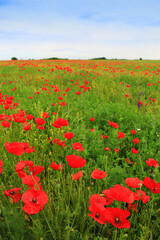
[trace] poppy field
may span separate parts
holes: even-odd
[[[10,239],[23,240],[31,239],[36,240],[73,240],[77,239],[88,240],[107,240],[111,239],[130,240],[155,240],[160,239],[160,175],[159,171],[160,155],[160,61],[98,60],[24,60],[19,61],[0,61],[0,203],[0,239],[6,240]]]

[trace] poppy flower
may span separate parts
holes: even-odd
[[[91,116],[90,121],[94,121],[94,117],[93,119]]]
[[[118,139],[123,138],[125,137],[125,134],[122,132],[116,132],[118,133],[118,137],[116,138],[120,138]]]
[[[72,144],[73,150],[83,151],[84,149],[82,146],[82,144],[78,142],[76,142]]]
[[[59,170],[61,168],[62,173],[63,172],[63,168],[64,169],[62,164],[56,164],[54,161],[52,162],[50,167],[54,169],[55,170]]]
[[[104,197],[102,197],[98,194],[93,194],[90,198],[89,203],[92,204],[98,204],[107,205],[106,200],[106,198]]]
[[[60,130],[62,126],[68,126],[69,125],[67,120],[62,118],[57,118],[56,120],[52,125],[56,128],[60,128]]]
[[[9,197],[9,198],[13,199],[13,203],[18,202],[20,200],[21,196],[21,194],[19,192],[21,188],[13,188],[9,190],[5,190],[4,192],[5,196]]]
[[[105,220],[106,218],[105,213],[104,215],[106,208],[101,204],[92,204],[91,206],[90,204],[89,211],[93,214],[88,214],[88,216],[90,216],[96,221],[101,224],[106,224]]]
[[[107,207],[104,213],[105,215],[105,221],[107,221],[107,222],[112,224],[114,226],[118,228],[130,228],[130,224],[129,220],[125,219],[130,216],[130,212],[127,210],[123,210],[119,208],[115,208]]]
[[[47,112],[43,112],[42,114],[42,118],[49,118],[50,117],[48,113]]]
[[[75,168],[77,168],[84,167],[86,163],[86,160],[79,156],[75,155],[69,155],[65,157],[67,158],[66,159],[70,167]]]
[[[132,135],[133,134],[136,134],[138,132],[134,130],[131,130]]]
[[[77,95],[81,95],[81,93],[82,92],[78,91],[74,93]]]
[[[26,114],[26,118],[29,120],[31,120],[35,117],[30,114],[28,114],[27,116]]]
[[[139,188],[143,185],[143,181],[139,180],[138,177],[134,177],[136,178],[127,178],[125,181],[126,184],[130,187],[135,188]]]
[[[109,146],[108,148],[104,148],[105,151],[109,151],[110,150]]]
[[[133,154],[138,154],[139,151],[134,148],[131,149],[131,150]]]
[[[46,123],[46,121],[42,118],[35,118],[35,123],[36,121],[37,125],[42,125]]]
[[[150,157],[147,161],[146,159],[146,163],[149,167],[154,166],[156,168],[158,165],[159,167],[158,161],[155,160],[151,158]]]
[[[24,152],[24,143],[16,142],[11,142],[13,143],[6,142],[5,145],[6,150],[10,153],[13,154],[18,155],[18,156],[23,154]]]
[[[3,163],[1,159],[0,161],[0,173],[1,175],[3,169],[2,166],[3,168]]]
[[[139,200],[137,201],[141,200],[142,200],[142,201],[144,204],[147,203],[150,198],[150,196],[147,196],[145,192],[141,190],[137,190],[135,197],[135,200]]]
[[[109,121],[108,122],[109,125],[115,127],[113,128],[118,128],[119,127],[117,123]]]
[[[136,144],[140,142],[138,138],[136,138],[131,141],[135,144]]]
[[[101,171],[97,169],[96,169],[92,172],[91,177],[94,179],[102,179],[106,177],[107,176],[109,175],[105,173],[107,172],[103,171]]]
[[[116,184],[113,188],[109,188],[109,192],[112,197],[113,198],[118,201],[126,202],[129,203],[133,203],[134,201],[134,199],[135,193],[133,192],[129,189],[125,187],[118,184]],[[103,192],[105,195],[104,191]]]
[[[94,132],[96,130],[94,129],[90,129],[91,132]]]
[[[65,141],[61,142],[58,138],[56,138],[51,142],[53,142],[63,147],[64,149],[64,145],[66,148],[66,146],[65,142],[67,141]]]
[[[131,96],[127,94],[124,96],[129,98]]]
[[[44,191],[40,190],[30,189],[32,190],[27,190],[22,196],[22,200],[25,204],[23,208],[24,211],[28,214],[35,214],[39,213],[43,208],[44,210],[44,205],[48,203],[48,197],[46,193]]]
[[[37,184],[40,180],[40,178],[38,176],[34,175],[35,176],[30,175],[26,175],[26,176],[22,178],[22,183],[28,185],[30,187],[32,187]]]
[[[24,122],[23,124],[23,128],[25,131],[29,131],[31,128],[31,126],[28,122]]]
[[[151,192],[158,194],[160,193],[160,182],[157,183],[152,179],[148,177],[145,177],[143,183],[144,181],[144,185],[148,188],[149,188]]]
[[[33,149],[35,147],[30,148],[28,143],[24,142],[25,143],[21,142],[23,143],[17,142],[11,142],[13,143],[6,142],[5,145],[6,150],[10,153],[13,154],[18,155],[18,156],[23,154],[25,152],[27,153],[34,152],[36,151]]]
[[[8,121],[2,121],[1,124],[3,127],[8,127],[9,129],[10,125],[10,122]]]
[[[77,172],[79,173],[73,174],[71,176],[73,181],[74,180],[79,180],[83,175],[82,171]]]
[[[71,132],[66,132],[64,135],[64,137],[68,139],[72,139],[75,135]]]

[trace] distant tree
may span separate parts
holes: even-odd
[[[12,57],[11,60],[18,60],[16,57]]]
[[[143,60],[140,56],[139,60]]]

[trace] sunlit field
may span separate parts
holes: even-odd
[[[0,239],[5,240],[48,240],[52,239],[59,240],[111,240],[160,240],[160,175],[159,171],[160,151],[160,61],[144,61],[110,60],[98,61],[74,60],[56,61],[47,60],[31,61],[0,61],[0,203]]]

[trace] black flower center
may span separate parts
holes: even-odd
[[[116,217],[115,219],[115,223],[119,223],[120,222],[120,218]]]
[[[32,201],[33,203],[37,203],[37,199],[35,198],[33,198]]]
[[[95,214],[96,219],[97,218],[101,215],[97,212],[96,214]]]

